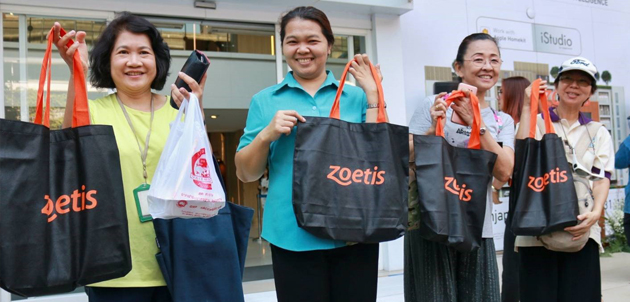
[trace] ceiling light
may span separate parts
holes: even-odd
[[[210,118],[213,119],[217,119],[218,117],[218,115],[210,115]]]

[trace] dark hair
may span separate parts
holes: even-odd
[[[489,40],[493,42],[497,45],[497,49],[499,48],[496,39],[491,36],[487,34],[483,33],[474,33],[464,38],[460,44],[458,50],[457,55],[455,60],[460,66],[464,64],[464,56],[468,50],[469,44],[475,41],[485,40]],[[499,54],[500,56],[500,49]]]
[[[282,16],[280,24],[281,30],[280,29],[281,42],[283,42],[286,34],[286,26],[292,19],[297,18],[314,21],[320,25],[321,30],[327,41],[330,47],[334,44],[334,36],[328,19],[324,12],[314,7],[310,6],[300,6],[302,7],[297,7]]]
[[[597,85],[595,79],[594,79],[586,72],[579,70],[575,70],[573,71],[578,71],[582,73],[588,77],[591,81],[591,94],[594,94],[597,89]],[[561,73],[554,79],[554,83],[553,83],[556,88],[556,90],[558,86],[560,81],[559,80],[561,76],[562,73]],[[574,70],[570,70],[568,71],[572,71]]]
[[[164,87],[169,70],[171,58],[169,46],[163,40],[162,36],[154,25],[145,19],[125,12],[109,24],[101,34],[93,47],[89,60],[91,68],[90,82],[94,87],[103,88],[115,88],[115,84],[111,76],[111,54],[115,43],[120,33],[126,31],[137,34],[146,34],[151,42],[151,46],[155,55],[156,65],[156,76],[151,85],[151,89],[160,90]]]
[[[519,122],[522,111],[524,98],[525,98],[524,92],[526,88],[530,85],[530,81],[525,78],[520,76],[516,76],[503,79],[501,87],[503,100],[501,111],[505,112],[513,118],[515,124]]]

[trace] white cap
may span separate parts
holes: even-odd
[[[559,75],[566,71],[577,70],[582,71],[586,73],[596,82],[599,75],[597,69],[593,63],[586,59],[582,57],[576,57],[568,60],[563,63],[560,68],[558,74]]]

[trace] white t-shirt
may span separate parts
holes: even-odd
[[[490,134],[496,141],[514,150],[514,124],[513,119],[509,115],[488,107],[481,110],[481,115],[487,129],[486,135]],[[435,100],[436,94],[425,98],[418,106],[413,115],[409,124],[409,130],[411,134],[424,135],[430,127],[432,122],[430,114],[430,108]],[[453,146],[465,148],[468,144],[471,128],[451,122],[451,116],[453,111],[450,107],[446,113],[446,122],[444,130],[445,139]],[[491,216],[493,205],[491,193],[491,183],[488,183],[487,200],[482,236],[484,238],[493,238],[493,233]],[[495,112],[497,117],[495,119]]]

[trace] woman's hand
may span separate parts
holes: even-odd
[[[525,107],[529,107],[530,103],[530,99],[531,95],[532,84],[530,84],[525,90],[525,98],[523,101],[523,106]],[[544,80],[540,82],[539,90],[539,94],[541,94],[546,93],[547,87],[547,81],[544,81]]]
[[[587,233],[588,230],[590,230],[591,226],[598,222],[600,218],[601,214],[594,211],[592,211],[577,216],[577,219],[581,222],[577,225],[572,227],[568,227],[564,229],[566,231],[570,233],[574,236],[572,240],[578,240]]]
[[[191,88],[191,92],[189,92],[184,88],[177,88],[176,84],[171,84],[171,96],[179,108],[184,99],[189,99],[191,93],[195,95],[198,99],[203,113],[203,101],[202,103],[203,95],[203,91],[207,77],[207,73],[203,76],[200,83],[197,83],[193,78],[182,72],[179,72],[178,76]]]
[[[79,52],[84,71],[87,75],[88,67],[88,52],[85,40],[86,33],[82,31],[77,32],[73,30],[67,33],[62,37],[60,37],[60,32],[61,26],[58,22],[54,22],[53,33],[53,43],[59,51],[60,55],[69,67],[72,75],[73,71],[73,59],[74,53],[78,50]],[[67,45],[69,41],[73,41],[73,37],[77,39],[69,48]]]
[[[271,121],[259,134],[262,140],[268,143],[270,143],[280,138],[281,134],[288,135],[292,132],[293,127],[297,125],[298,121],[305,122],[305,118],[300,115],[297,111],[293,110],[278,110],[275,115]]]
[[[462,120],[469,126],[472,126],[474,115],[472,105],[470,98],[470,91],[463,91],[465,95],[462,97],[456,98],[453,102],[451,106],[455,114],[456,112]]]
[[[358,54],[355,55],[349,71],[356,80],[358,86],[364,90],[366,94],[371,93],[377,93],[377,86],[371,71],[370,65],[370,61],[367,54]],[[380,66],[376,68],[379,73],[379,77],[382,82],[382,75],[380,72]]]
[[[200,106],[203,113],[203,90],[204,90],[207,77],[207,71],[203,76],[200,82],[198,84],[193,78],[182,72],[178,72],[178,77],[182,79],[190,88],[192,93],[198,98]],[[176,84],[171,84],[171,96],[179,108],[184,99],[189,99],[190,93],[184,88],[177,88]],[[200,52],[206,59],[206,61],[210,61],[204,53]]]
[[[435,132],[438,117],[442,117],[441,125],[444,126],[446,115],[447,106],[444,98],[448,93],[442,92],[436,96],[433,104],[430,108],[430,114],[432,123],[430,128],[427,134],[434,134]]]

